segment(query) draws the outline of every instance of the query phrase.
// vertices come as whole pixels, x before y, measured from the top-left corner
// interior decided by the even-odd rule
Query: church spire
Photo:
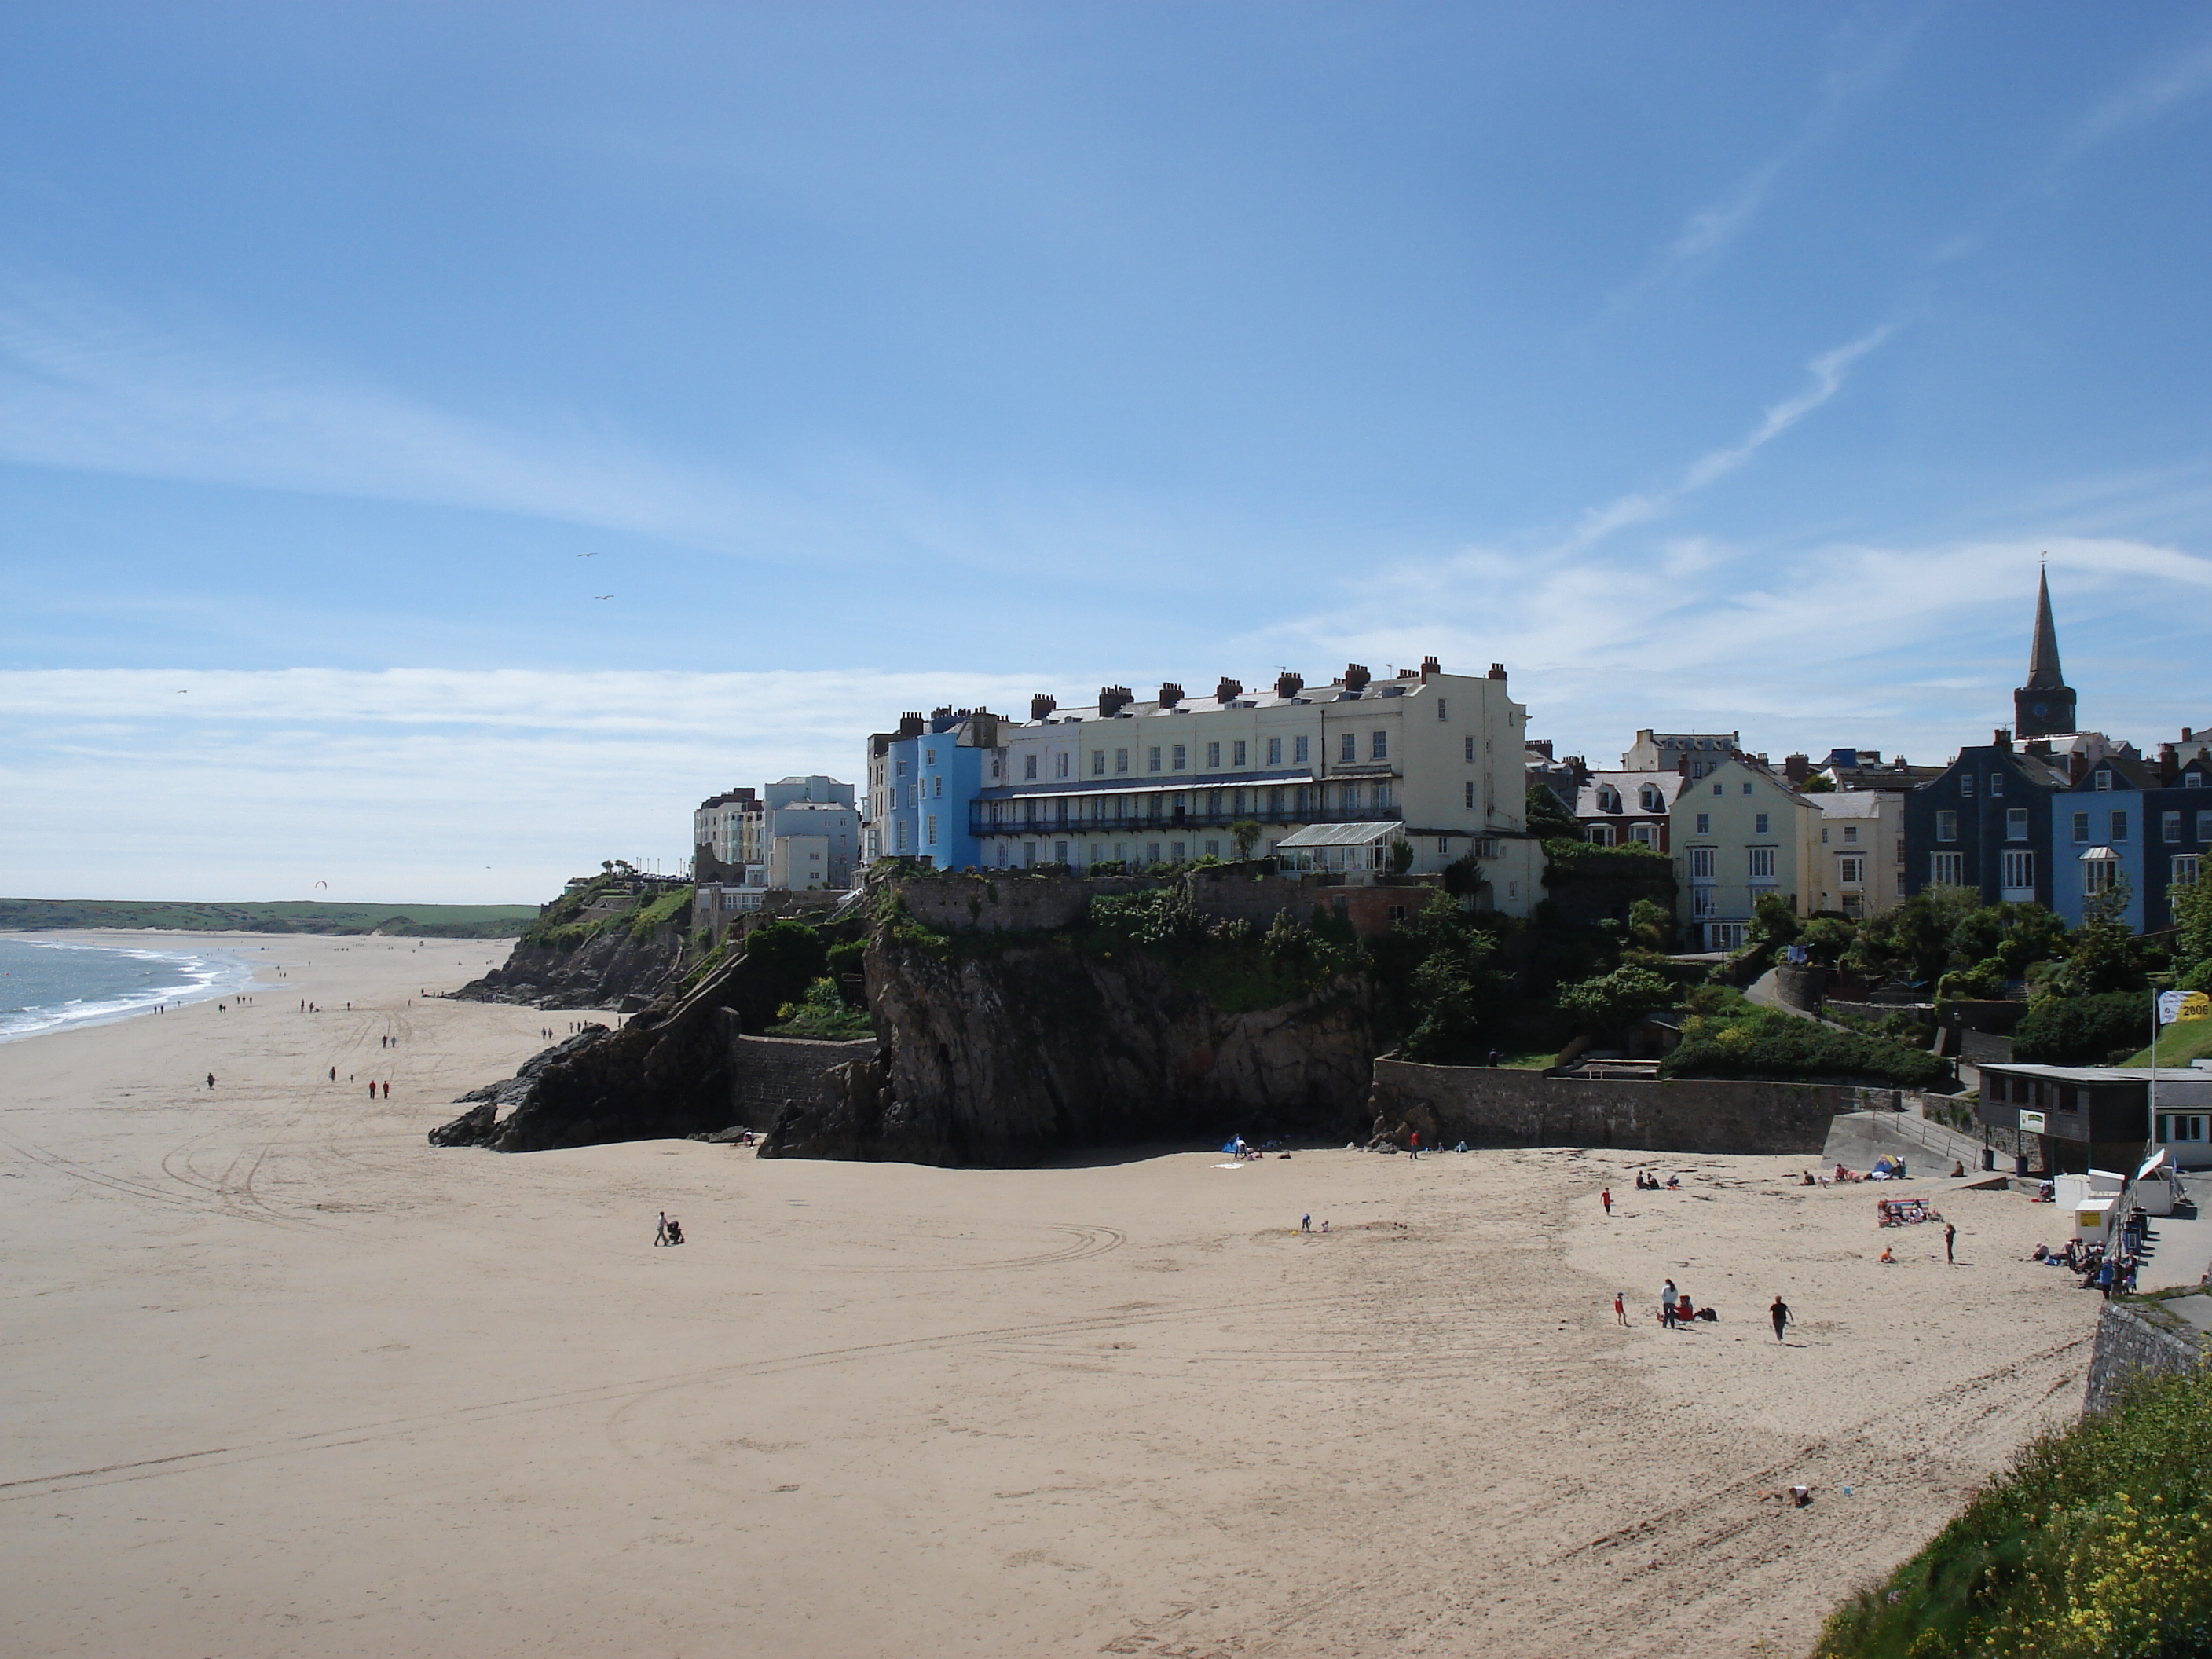
[[[2078,730],[2075,692],[2063,681],[2045,570],[2039,577],[2037,613],[2027,679],[2014,694],[2016,732],[2022,739],[2070,733]]]
[[[2046,569],[2040,573],[2038,605],[2027,689],[2036,690],[2064,689],[2048,586]]]

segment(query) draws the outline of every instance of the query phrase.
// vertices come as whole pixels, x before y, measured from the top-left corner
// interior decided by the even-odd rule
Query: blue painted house
[[[999,717],[987,710],[944,708],[930,713],[902,714],[897,732],[871,737],[864,843],[867,860],[888,856],[922,859],[939,870],[956,870],[981,865],[981,848],[970,829],[969,803],[1003,770]]]
[[[2129,752],[2108,753],[2093,764],[2077,784],[2051,799],[2053,845],[2060,856],[2051,907],[2073,927],[2083,921],[2088,900],[2124,881],[2129,894],[2124,920],[2137,933],[2154,933],[2172,926],[2172,892],[2202,878],[2205,857],[2212,849],[2212,760],[2200,744],[2184,759],[2169,749],[2156,763]]]

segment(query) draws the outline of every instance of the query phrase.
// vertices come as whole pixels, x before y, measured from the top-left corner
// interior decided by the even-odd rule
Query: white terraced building
[[[997,760],[968,809],[986,868],[1039,865],[1148,866],[1239,854],[1232,826],[1249,821],[1260,831],[1253,853],[1267,855],[1296,831],[1316,824],[1383,824],[1412,848],[1412,872],[1434,872],[1471,854],[1481,862],[1495,908],[1526,915],[1538,900],[1542,853],[1525,826],[1526,708],[1510,700],[1502,665],[1482,678],[1445,674],[1434,659],[1380,681],[1356,664],[1329,684],[1310,688],[1293,672],[1258,693],[1224,678],[1208,697],[1189,698],[1173,683],[1140,702],[1125,687],[1105,687],[1095,704],[1061,709],[1051,697],[1034,698],[1028,722],[1001,721]]]

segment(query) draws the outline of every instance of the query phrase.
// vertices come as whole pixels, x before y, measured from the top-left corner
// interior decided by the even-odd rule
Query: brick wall
[[[1665,1152],[1820,1156],[1834,1115],[1859,1109],[1858,1091],[1847,1087],[1725,1079],[1605,1081],[1558,1078],[1508,1068],[1433,1066],[1385,1059],[1376,1060],[1370,1116],[1381,1115],[1389,1129],[1424,1112],[1434,1123],[1423,1135],[1447,1146],[1462,1139],[1474,1146],[1577,1146]]]
[[[832,1067],[851,1060],[872,1057],[878,1047],[873,1039],[837,1042],[744,1035],[732,1030],[729,1035],[733,1121],[762,1131],[771,1126],[786,1101],[815,1101],[821,1097],[823,1074]]]

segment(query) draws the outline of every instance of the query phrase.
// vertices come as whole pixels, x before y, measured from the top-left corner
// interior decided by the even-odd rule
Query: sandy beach
[[[492,943],[257,937],[269,961],[252,1008],[212,1005],[0,1046],[0,1558],[11,1654],[130,1656],[1210,1654],[1662,1655],[1802,1650],[1835,1598],[1908,1553],[2030,1436],[2077,1413],[2097,1301],[2024,1259],[2055,1224],[2018,1196],[1934,1188],[1960,1231],[1955,1267],[1936,1226],[1877,1232],[1871,1187],[1804,1190],[1791,1161],[1535,1151],[1399,1158],[1322,1150],[1227,1168],[1218,1153],[1152,1151],[1019,1173],[758,1161],[742,1150],[665,1141],[515,1157],[426,1146],[456,1093],[507,1073],[572,1015],[425,1000],[505,955]],[[1722,1319],[1670,1334],[1650,1313],[1668,1275]],[[1682,1174],[1681,1192],[1632,1191],[1640,1164]],[[691,1243],[652,1248],[659,1209],[681,1218]],[[1800,1321],[1778,1345],[1764,1314],[1778,1292]],[[1796,1481],[1815,1492],[1803,1510],[1764,1496]]]

